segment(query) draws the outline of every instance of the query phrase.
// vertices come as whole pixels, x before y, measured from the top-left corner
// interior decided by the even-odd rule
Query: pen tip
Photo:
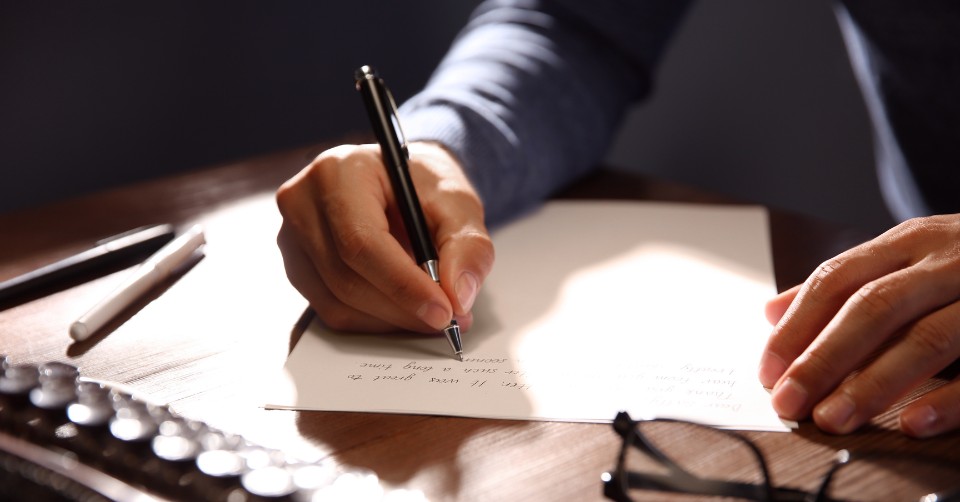
[[[463,361],[461,335],[459,326],[456,320],[452,320],[450,324],[443,331],[455,355],[459,358],[461,362]]]

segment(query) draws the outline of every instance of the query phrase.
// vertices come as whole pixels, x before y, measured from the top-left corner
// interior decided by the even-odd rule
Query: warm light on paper
[[[666,416],[684,418],[726,427],[762,430],[788,430],[771,408],[769,395],[759,384],[756,373],[759,356],[771,328],[763,316],[764,303],[775,294],[766,216],[763,208],[627,202],[554,202],[493,234],[498,260],[474,307],[474,327],[464,337],[464,363],[451,359],[445,340],[434,335],[363,335],[334,333],[313,321],[289,357],[284,371],[295,389],[286,396],[268,396],[268,407],[352,411],[398,412],[498,418],[605,422],[623,408],[638,417]]]

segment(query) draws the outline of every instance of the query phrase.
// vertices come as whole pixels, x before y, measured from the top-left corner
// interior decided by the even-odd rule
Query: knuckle
[[[861,400],[874,401],[883,396],[889,395],[891,391],[897,387],[897,380],[896,376],[878,371],[867,369],[857,374],[850,384],[854,389],[853,395],[858,396]]]
[[[309,181],[309,184],[317,190],[321,194],[325,193],[335,186],[338,175],[337,170],[339,163],[339,159],[319,159],[309,166],[306,173],[306,177]]]
[[[844,384],[850,395],[856,402],[860,413],[866,416],[871,416],[879,412],[888,406],[892,398],[899,394],[897,380],[892,376],[870,371],[861,372],[851,381]]]
[[[296,208],[300,206],[302,187],[301,188],[302,177],[298,175],[288,180],[279,187],[275,193],[275,201],[282,216],[286,219],[293,217],[297,214]]]
[[[802,362],[807,374],[813,377],[812,380],[822,380],[824,376],[837,374],[837,370],[836,366],[831,360],[824,356],[820,350],[812,350],[803,357]]]
[[[275,199],[281,212],[290,204],[290,200],[293,196],[294,189],[296,181],[296,178],[292,178],[282,184],[275,193]]]
[[[406,303],[405,300],[409,300],[413,298],[413,285],[406,281],[391,281],[387,293],[389,297],[401,303]]]
[[[329,287],[331,294],[341,302],[348,304],[352,303],[355,299],[360,297],[366,288],[364,284],[356,280],[330,276]]]
[[[363,259],[371,245],[371,240],[374,238],[372,230],[366,225],[354,223],[355,224],[344,225],[338,226],[334,231],[334,236],[338,250],[342,260],[349,265],[354,265]]]
[[[807,280],[807,284],[810,291],[815,293],[824,291],[832,288],[832,285],[842,281],[845,275],[844,260],[840,257],[835,257],[822,263]]]
[[[307,167],[307,171],[323,171],[348,163],[359,155],[363,156],[365,151],[362,145],[350,144],[341,144],[323,151],[313,159]]]
[[[936,317],[932,316],[924,319],[916,323],[910,330],[907,336],[909,340],[917,346],[924,353],[933,356],[951,355],[955,350],[957,336],[952,328],[938,321]]]
[[[905,221],[895,227],[895,232],[899,238],[907,239],[911,239],[923,234],[930,230],[930,226],[934,224],[934,220],[927,218],[913,218]]]
[[[898,225],[885,234],[902,247],[908,250],[916,246],[916,243],[939,241],[945,249],[955,249],[960,238],[960,221],[953,215],[934,215],[936,216],[921,217],[910,219]]]
[[[280,185],[274,195],[277,206],[282,216],[286,219],[295,218],[304,207],[316,203],[335,181],[335,171],[330,164],[319,158],[300,172]]]
[[[470,248],[472,253],[485,263],[492,263],[495,257],[495,250],[492,240],[488,234],[474,230],[466,232],[462,235],[463,243]]]
[[[946,215],[935,215],[937,216],[918,217],[907,220],[899,224],[887,233],[892,236],[894,240],[907,243],[929,239],[930,235],[938,234],[948,237],[957,237],[959,229],[953,219]]]
[[[355,171],[363,166],[376,165],[377,158],[372,152],[360,146],[354,145],[341,145],[324,152],[311,162],[302,172],[303,176],[310,179],[310,183],[322,190],[333,187],[343,179],[342,173],[350,171]]]
[[[885,317],[898,309],[899,299],[899,295],[894,287],[886,283],[875,281],[862,286],[851,298],[851,306],[870,318],[881,317]]]

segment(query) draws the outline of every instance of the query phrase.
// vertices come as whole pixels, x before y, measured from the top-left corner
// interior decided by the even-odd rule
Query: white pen
[[[110,294],[71,325],[69,331],[72,338],[78,341],[85,339],[95,332],[148,291],[162,282],[176,269],[187,261],[206,241],[200,225],[194,225],[181,235],[160,249],[136,269],[131,276]]]

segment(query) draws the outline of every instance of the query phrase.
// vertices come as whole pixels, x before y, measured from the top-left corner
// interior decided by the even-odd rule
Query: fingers
[[[452,307],[444,294],[420,268],[390,231],[382,208],[377,212],[371,204],[364,205],[353,199],[331,197],[325,207],[330,235],[329,239],[334,245],[335,253],[314,253],[315,265],[321,269],[327,285],[342,301],[356,308],[365,309],[378,316],[407,328],[439,330],[448,324],[453,315]],[[407,313],[413,313],[421,325],[415,326]]]
[[[410,330],[435,331],[444,328],[455,314],[464,329],[469,328],[472,316],[431,280],[415,262],[405,246],[405,232],[395,210],[392,194],[377,148],[370,146],[344,146],[324,152],[309,166],[282,186],[277,193],[277,202],[284,219],[278,240],[289,280],[301,292],[324,322],[336,329],[366,331]],[[428,159],[415,170],[411,162],[411,173],[422,199],[433,200],[436,208],[427,218],[435,229],[447,229],[442,236],[450,249],[456,252],[463,235],[469,235],[473,228],[480,228],[484,237],[482,207],[456,163],[433,169],[434,159]],[[475,271],[481,281],[490,268],[482,260],[468,259],[444,264],[441,250],[441,274],[459,270]],[[435,173],[445,170],[457,173],[462,177],[452,181],[437,178]],[[418,170],[425,171],[427,179],[417,182]],[[471,222],[466,230],[457,222]],[[464,199],[468,209],[458,209]]]
[[[301,249],[288,223],[284,223],[276,239],[282,254],[287,277],[291,284],[310,302],[311,307],[327,326],[337,330],[371,332],[383,332],[395,330],[396,326],[365,312],[353,308],[342,302],[327,288],[310,259]]]
[[[903,432],[910,436],[918,438],[925,438],[930,437],[960,428],[960,382],[955,381],[932,391],[918,399],[902,411],[900,417],[900,427]]]
[[[773,325],[777,325],[797,295],[802,285],[797,285],[789,289],[780,293],[766,303],[765,310],[765,315],[768,321]]]
[[[761,382],[765,387],[770,388],[780,378],[787,367],[787,365],[777,352],[768,348],[762,355],[759,367],[759,375]],[[780,293],[766,303],[765,310],[765,315],[768,321],[775,326],[780,323],[786,313],[795,300],[802,286],[798,285]]]
[[[960,217],[950,216],[913,221],[825,263],[791,298],[792,290],[779,295],[766,306],[769,319],[778,321],[761,361],[760,378],[763,385],[774,387],[772,401],[777,412],[788,419],[801,419],[811,414],[820,428],[835,433],[850,432],[884,410],[916,386],[960,357],[960,307],[955,303],[960,297],[960,259],[954,249],[960,229]]]
[[[439,190],[428,192],[421,200],[427,220],[435,223],[434,232],[439,255],[441,285],[451,301],[456,316],[468,316],[482,284],[492,268],[495,256],[492,241],[484,223],[484,213],[482,204],[452,156],[437,144],[415,144],[411,145],[411,166],[423,167],[415,170],[414,182],[419,185],[439,184]]]
[[[909,381],[910,372],[905,368],[897,369],[894,365],[919,363],[927,369],[935,360],[915,361],[907,345],[887,344],[909,322],[927,315],[928,311],[953,298],[941,297],[941,293],[949,290],[949,276],[915,265],[873,281],[854,293],[809,346],[796,358],[774,389],[773,400],[775,409],[787,418],[797,419],[807,415],[812,407],[847,376],[860,367],[882,348],[882,355],[858,377],[862,381],[843,385],[845,390],[879,380],[874,397],[858,394],[853,401],[868,417],[880,411],[902,395],[904,385],[914,386],[917,382]],[[857,420],[858,415],[825,412],[842,409],[852,413],[850,405],[842,408],[829,406],[821,410],[825,415],[814,415],[839,428],[847,428],[846,419]],[[933,317],[927,317],[911,328],[904,340],[913,340],[915,331],[936,322]],[[838,404],[850,403],[839,398],[832,401]],[[926,378],[946,365],[941,366],[921,378]]]
[[[838,433],[851,432],[874,416],[885,410],[914,388],[946,367],[960,355],[960,304],[953,304],[929,315],[909,327],[904,335],[896,340],[868,366],[839,387],[814,408],[813,417],[818,426],[827,432]]]
[[[763,385],[771,389],[783,375],[789,364],[803,352],[837,314],[846,301],[863,285],[898,269],[903,265],[901,260],[888,254],[874,252],[877,243],[871,242],[850,250],[823,264],[803,284],[775,327],[768,342],[760,364],[760,378]]]
[[[300,276],[290,280],[307,299],[323,321],[342,329],[369,330],[372,324],[368,316],[407,330],[429,331],[441,328],[449,322],[453,311],[445,295],[417,266],[392,234],[387,215],[391,201],[378,151],[369,147],[340,147],[324,153],[312,164],[278,190],[277,201],[284,219],[282,235],[295,244],[283,247],[285,264],[302,264],[294,269]],[[309,262],[313,271],[308,271],[303,261]]]

